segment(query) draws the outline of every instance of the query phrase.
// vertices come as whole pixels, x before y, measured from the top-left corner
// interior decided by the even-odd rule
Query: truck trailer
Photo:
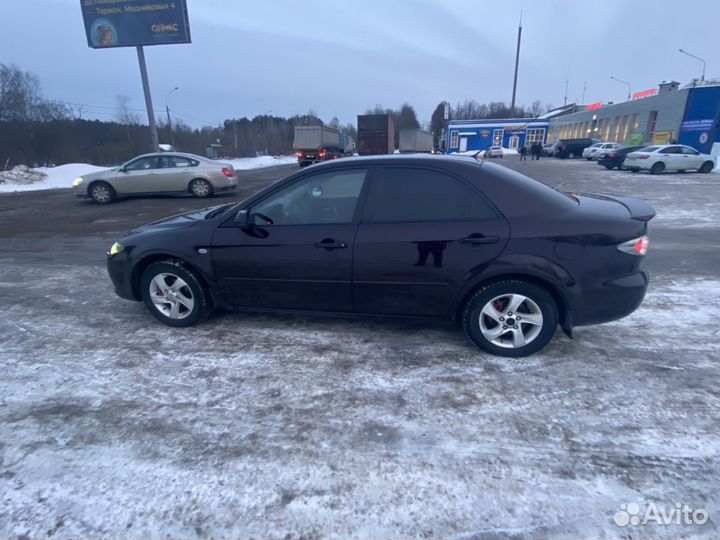
[[[427,131],[419,129],[407,129],[399,131],[399,151],[402,153],[421,153],[419,152],[430,153],[433,151],[433,137],[431,133]]]
[[[390,154],[394,153],[394,137],[395,131],[393,118],[386,114],[380,114],[378,115],[358,115],[357,120],[358,132],[357,151],[359,155],[367,155]]]
[[[346,153],[345,147],[346,143],[346,136],[337,129],[325,126],[296,126],[295,130],[293,147],[296,151],[296,156],[301,167],[313,164],[319,162],[343,157]]]

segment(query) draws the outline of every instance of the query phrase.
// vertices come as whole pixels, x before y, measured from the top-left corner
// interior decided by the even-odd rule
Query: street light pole
[[[630,100],[631,98],[631,86],[629,82],[619,79],[611,75],[610,78],[611,79],[626,85],[628,86],[628,95],[627,99]]]
[[[179,90],[179,87],[175,87],[166,94],[165,99],[168,127],[170,135],[170,139],[171,145],[174,150],[175,146],[175,142],[174,135],[171,122],[171,118],[168,103],[168,98],[174,91]]]
[[[705,70],[706,64],[705,60],[680,48],[678,51],[688,56],[698,60],[702,62],[703,66],[702,74],[701,77],[700,81],[704,83],[705,77]]]
[[[267,115],[273,112],[271,111],[273,110],[268,110],[263,116],[263,123],[264,127],[263,131],[265,143],[265,156],[269,155],[268,154],[268,148],[267,127]]]

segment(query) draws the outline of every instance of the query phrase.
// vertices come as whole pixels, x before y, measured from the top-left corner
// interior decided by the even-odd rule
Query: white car
[[[600,149],[591,157],[594,159],[601,159],[607,156],[611,152],[618,149],[623,147],[623,145],[616,143],[603,143]]]
[[[485,153],[485,157],[488,158],[498,158],[496,157],[502,158],[504,154],[501,146],[492,146],[486,150]]]
[[[628,154],[625,159],[624,166],[634,172],[642,170],[647,170],[654,174],[660,174],[665,171],[677,171],[696,170],[702,173],[710,173],[716,165],[716,160],[714,156],[703,154],[688,146],[674,144],[676,145],[665,145],[649,146]]]
[[[601,154],[609,152],[615,149],[620,147],[621,145],[617,143],[597,143],[588,147],[583,150],[582,157],[589,160],[598,159],[601,155]]]

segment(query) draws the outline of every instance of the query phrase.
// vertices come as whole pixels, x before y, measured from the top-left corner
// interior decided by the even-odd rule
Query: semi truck
[[[399,132],[399,151],[402,153],[421,153],[419,152],[430,153],[433,151],[433,137],[431,133],[427,131],[419,129],[406,129]]]
[[[348,155],[347,146],[349,143],[350,147],[349,155],[352,153],[352,141],[346,134],[342,133],[338,129],[326,126],[296,126],[295,129],[293,146],[296,151],[296,156],[301,167],[328,160],[335,159]]]
[[[357,151],[359,155],[393,154],[395,149],[394,144],[395,129],[392,117],[386,114],[371,115],[358,115],[357,120],[358,132]]]

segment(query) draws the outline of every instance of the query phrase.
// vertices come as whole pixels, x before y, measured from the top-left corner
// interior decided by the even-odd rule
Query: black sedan
[[[274,184],[242,202],[182,214],[135,229],[113,246],[106,262],[118,296],[144,302],[154,317],[171,326],[189,326],[206,318],[215,307],[460,320],[469,338],[479,347],[498,356],[524,356],[542,349],[552,338],[558,325],[570,336],[574,326],[606,322],[626,316],[640,306],[649,280],[641,265],[648,246],[647,223],[655,214],[653,207],[633,198],[563,193],[507,168],[470,157],[396,156],[350,158],[310,167]]]
[[[603,166],[607,169],[610,170],[614,168],[623,169],[625,157],[630,153],[645,147],[647,145],[642,145],[640,146],[625,146],[620,148],[614,149],[598,160],[598,165]]]

